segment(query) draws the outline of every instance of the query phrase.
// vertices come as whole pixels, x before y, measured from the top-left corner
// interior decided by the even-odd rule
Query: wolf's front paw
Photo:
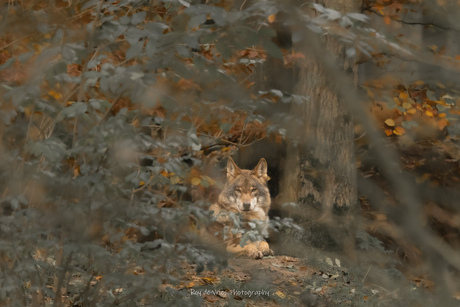
[[[270,249],[268,243],[264,241],[261,241],[259,244],[259,249],[263,254],[265,256],[273,256],[274,254],[273,250]]]
[[[263,252],[258,250],[254,250],[256,251],[251,251],[248,256],[251,258],[256,259],[262,259],[264,256]]]
[[[246,255],[251,258],[254,259],[262,259],[264,255],[262,251],[260,251],[254,244],[250,244],[245,246]]]

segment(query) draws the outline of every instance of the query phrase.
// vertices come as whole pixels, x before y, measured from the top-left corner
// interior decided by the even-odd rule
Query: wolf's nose
[[[246,202],[244,203],[243,204],[243,208],[245,211],[249,211],[251,206],[251,203]]]

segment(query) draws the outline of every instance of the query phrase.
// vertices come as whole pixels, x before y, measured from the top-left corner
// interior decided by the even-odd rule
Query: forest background
[[[0,37],[0,305],[5,306],[131,306],[249,304],[273,306],[296,303],[308,306],[318,304],[394,306],[458,306],[460,269],[459,144],[460,89],[457,81],[460,68],[460,45],[457,41],[460,2],[443,0],[238,1],[136,0],[9,0],[1,2]],[[236,260],[201,242],[199,232],[210,220],[208,209],[225,181],[224,164],[231,155],[242,168],[252,168],[262,156],[268,161],[272,201],[270,243],[277,256],[261,260]],[[269,290],[270,296],[238,296],[236,290]],[[259,270],[268,277],[262,281],[245,273]],[[258,236],[256,230],[245,233],[244,240]],[[196,295],[191,293],[211,289],[219,292]]]

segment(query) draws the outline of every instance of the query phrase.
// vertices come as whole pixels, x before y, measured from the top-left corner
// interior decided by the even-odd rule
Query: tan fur
[[[273,251],[269,247],[268,243],[264,241],[260,241],[254,242],[248,241],[244,247],[240,246],[241,237],[240,233],[235,234],[230,230],[239,227],[246,229],[250,228],[248,222],[256,222],[262,224],[262,234],[268,235],[267,229],[268,223],[268,213],[271,201],[267,183],[269,178],[267,175],[267,162],[262,158],[253,171],[249,170],[239,169],[231,158],[230,158],[227,164],[227,182],[219,196],[218,201],[210,207],[210,211],[213,211],[214,222],[208,227],[207,231],[208,235],[214,235],[217,233],[219,238],[225,242],[227,251],[240,256],[245,256],[257,259],[263,258],[263,256],[272,255]],[[234,213],[241,216],[241,223],[237,226],[229,213]]]

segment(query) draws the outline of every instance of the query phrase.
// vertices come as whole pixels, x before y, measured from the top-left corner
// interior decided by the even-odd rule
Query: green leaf
[[[89,102],[90,105],[93,109],[105,112],[105,111],[111,107],[111,103],[105,100],[95,99],[90,99]]]
[[[206,66],[206,62],[201,56],[199,57],[195,57],[194,60],[194,64],[197,69],[201,70]]]
[[[188,28],[193,29],[205,23],[207,18],[207,14],[200,14],[190,18],[187,24],[187,26]]]
[[[11,123],[12,119],[16,117],[17,113],[16,111],[12,109],[11,110],[5,109],[7,110],[0,110],[0,119],[5,125],[9,125]]]
[[[233,125],[232,123],[221,123],[219,127],[220,131],[221,129],[224,134],[227,134]]]
[[[142,41],[140,42],[136,42],[136,43],[131,45],[129,49],[127,50],[126,55],[126,60],[129,60],[139,56],[142,51],[143,46],[143,42]]]
[[[233,51],[229,45],[223,40],[221,39],[222,40],[218,40],[215,44],[216,49],[217,49],[224,59],[228,59],[232,56],[233,52]]]
[[[434,101],[438,100],[433,91],[427,90],[426,93],[428,99],[432,101]]]
[[[280,98],[284,97],[283,96],[283,95],[282,91],[275,89],[271,89],[269,92],[274,95]]]
[[[147,13],[148,12],[143,11],[132,15],[131,22],[131,24],[136,25],[140,23],[145,20]]]
[[[61,115],[67,118],[70,118],[78,116],[76,115],[84,114],[87,110],[87,104],[83,102],[75,102],[70,106],[66,108],[62,111]]]
[[[60,140],[56,138],[51,137],[42,141],[38,141],[29,143],[28,148],[29,152],[34,155],[38,157],[42,155],[50,162],[56,163],[61,161],[63,157],[67,154],[67,150],[65,144]]]

